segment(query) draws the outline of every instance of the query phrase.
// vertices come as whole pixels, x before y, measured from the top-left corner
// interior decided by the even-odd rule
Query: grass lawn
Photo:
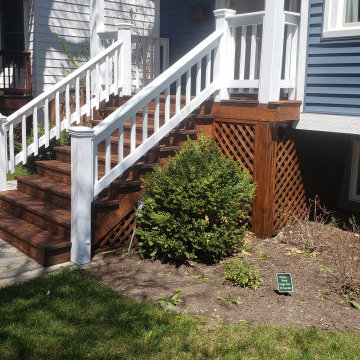
[[[156,307],[120,296],[115,292],[92,279],[88,273],[80,270],[65,270],[61,273],[40,278],[23,284],[0,289],[0,359],[167,359],[334,359],[360,359],[360,335],[348,332],[338,333],[309,329],[280,328],[269,326],[258,326],[243,324],[229,326],[218,322],[200,318],[194,318],[173,312],[169,313]]]
[[[13,174],[9,172],[7,174],[7,181],[9,181],[14,180],[16,176],[21,176],[28,175],[31,173],[21,164],[19,164],[15,166],[15,170]]]

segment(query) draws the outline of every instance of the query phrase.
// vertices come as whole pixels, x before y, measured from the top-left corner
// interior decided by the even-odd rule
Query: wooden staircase
[[[71,245],[70,239],[71,178],[71,147],[56,147],[56,160],[36,162],[37,168],[37,175],[17,176],[17,190],[0,192],[0,237],[16,247],[44,266],[48,266],[69,261]],[[106,249],[125,246],[131,234],[135,219],[134,209],[141,196],[141,178],[157,164],[163,162],[183,145],[187,138],[196,139],[201,126],[197,126],[197,119],[212,121],[213,115],[206,114],[206,106],[204,105],[186,119],[156,146],[152,149],[122,176],[117,179],[94,200],[92,208],[92,244],[93,252]],[[112,97],[108,103],[102,103],[98,111],[94,111],[94,118],[91,123],[93,127],[124,103],[127,99]],[[124,124],[124,157],[130,153],[130,120]],[[101,143],[99,147],[98,166],[100,175],[104,174],[105,160],[105,144]],[[154,104],[150,103],[148,107],[149,137],[154,130]],[[111,139],[112,147],[111,162],[114,167],[117,163],[117,147],[118,137],[114,135]],[[136,127],[137,144],[141,144],[142,134],[142,114],[139,112]],[[164,98],[160,98],[160,127],[164,122]],[[171,97],[170,113],[175,113],[175,98]]]

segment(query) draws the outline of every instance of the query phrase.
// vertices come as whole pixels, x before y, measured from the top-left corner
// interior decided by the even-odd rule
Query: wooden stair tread
[[[16,176],[17,181],[25,183],[41,189],[45,191],[50,191],[58,195],[66,198],[71,199],[71,185],[67,184],[62,184],[59,187],[59,183],[49,178],[44,177],[37,175],[28,175],[24,176]]]
[[[42,167],[51,169],[56,170],[63,173],[63,174],[71,176],[71,165],[68,163],[56,160],[42,160],[40,161],[36,161],[36,165],[39,167]]]
[[[51,221],[64,227],[70,227],[71,220],[70,217],[70,211],[52,204],[46,201],[41,200],[20,191],[15,190],[11,190],[0,193],[0,199],[7,201],[27,211],[31,212],[35,214]]]
[[[7,232],[8,232],[26,242],[39,249],[56,249],[68,247],[70,251],[71,242],[42,228],[23,219],[12,215],[0,208],[0,216],[1,220],[0,227]]]

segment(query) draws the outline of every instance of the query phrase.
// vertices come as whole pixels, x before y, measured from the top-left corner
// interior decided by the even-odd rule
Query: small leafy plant
[[[267,253],[265,252],[261,252],[260,250],[259,256],[261,260],[265,260],[270,259],[271,256]]]
[[[204,282],[212,282],[214,281],[210,279],[205,276],[206,275],[201,274],[193,277],[196,279],[198,279]]]
[[[163,308],[172,309],[183,302],[183,300],[179,297],[181,290],[178,290],[168,297],[162,297],[158,299],[157,298],[157,303]]]
[[[234,300],[232,299],[230,294],[228,293],[224,296],[226,297],[218,296],[217,298],[218,300],[222,300],[226,302],[230,307],[233,305],[238,305],[242,304],[242,302],[239,296],[238,296],[236,300]]]
[[[260,273],[258,267],[254,266],[247,261],[244,262],[239,259],[233,259],[226,264],[224,275],[224,278],[242,287],[249,287],[255,290],[263,283],[263,280]]]

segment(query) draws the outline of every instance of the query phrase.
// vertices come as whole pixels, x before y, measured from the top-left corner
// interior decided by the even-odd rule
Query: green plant
[[[261,260],[265,260],[270,259],[271,256],[267,253],[265,252],[260,251],[259,256]]]
[[[213,140],[201,135],[198,143],[188,140],[181,150],[173,157],[169,159],[165,167],[157,166],[154,170],[143,182],[144,192],[142,210],[138,211],[139,219],[139,228],[137,232],[139,236],[138,247],[141,256],[173,263],[182,263],[188,260],[194,260],[207,263],[213,263],[232,253],[237,248],[242,245],[248,216],[248,211],[254,191],[254,186],[249,175],[241,169],[237,163],[223,156]]]
[[[179,297],[181,290],[178,290],[168,297],[162,297],[158,299],[157,298],[157,303],[163,308],[173,309],[176,306],[182,303],[184,301]]]
[[[210,279],[205,276],[206,275],[201,274],[193,277],[196,279],[198,279],[204,282],[212,282],[214,281]]]
[[[219,296],[217,298],[218,300],[222,300],[226,302],[229,306],[235,305],[239,305],[243,303],[242,302],[239,296],[238,296],[236,300],[234,300],[232,299],[230,294],[226,294],[225,297]]]
[[[239,259],[233,259],[226,264],[224,275],[224,278],[242,287],[249,287],[255,290],[263,283],[263,280],[260,273],[258,267],[252,265],[247,261],[243,262]]]

